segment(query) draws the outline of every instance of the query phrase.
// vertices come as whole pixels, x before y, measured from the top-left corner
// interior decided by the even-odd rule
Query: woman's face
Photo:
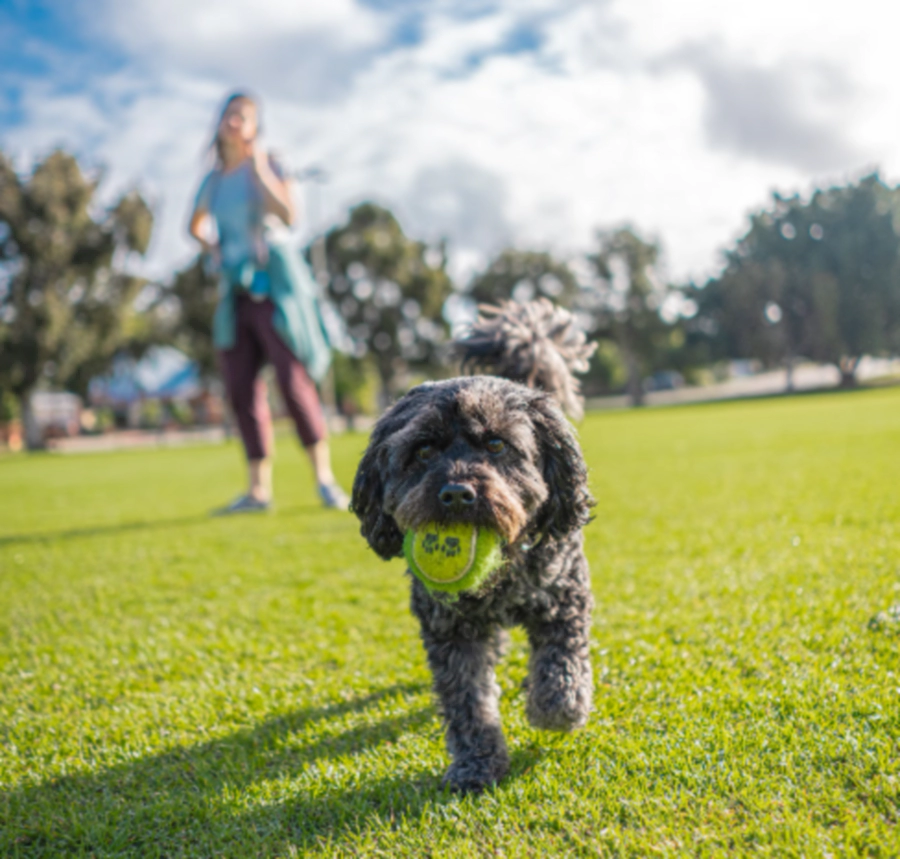
[[[253,103],[245,99],[238,99],[227,106],[219,126],[219,135],[224,139],[229,141],[246,143],[255,139],[257,132],[257,110]]]

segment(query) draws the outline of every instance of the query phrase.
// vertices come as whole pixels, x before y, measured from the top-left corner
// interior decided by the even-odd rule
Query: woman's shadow
[[[454,797],[440,787],[440,772],[422,769],[405,770],[400,759],[392,776],[349,778],[351,787],[317,788],[315,793],[293,787],[288,797],[278,797],[278,779],[294,778],[317,761],[353,758],[436,721],[434,706],[427,706],[365,724],[300,745],[283,742],[286,737],[317,722],[336,719],[352,713],[362,715],[386,698],[423,693],[423,684],[396,684],[347,702],[301,709],[211,741],[120,764],[96,773],[62,777],[46,783],[0,792],[0,856],[74,855],[125,855],[144,856],[201,855],[258,855],[331,843],[376,817],[391,820],[418,816],[427,805],[454,802]],[[531,750],[513,755],[511,776],[526,770],[540,755]],[[243,799],[242,811],[221,812],[222,797]]]

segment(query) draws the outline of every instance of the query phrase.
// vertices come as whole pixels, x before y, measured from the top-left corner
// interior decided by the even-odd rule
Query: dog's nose
[[[450,509],[461,509],[473,505],[476,499],[476,494],[474,489],[470,486],[466,484],[447,484],[441,490],[439,494],[439,499],[444,506]]]

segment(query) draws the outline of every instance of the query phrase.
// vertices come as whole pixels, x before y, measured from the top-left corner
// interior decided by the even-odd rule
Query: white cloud
[[[151,44],[162,47],[168,51],[193,53],[199,44],[212,45],[313,31],[327,31],[335,38],[350,42],[367,40],[373,30],[380,30],[378,18],[351,0],[330,0],[326,2],[298,2],[294,0],[193,0],[188,5],[180,0],[131,0],[127,4],[108,2],[104,10],[109,19],[106,25],[117,38],[142,50]]]
[[[395,207],[409,232],[426,237],[449,236],[461,271],[508,240],[570,252],[589,246],[594,228],[628,221],[663,241],[673,277],[703,274],[716,266],[717,251],[741,231],[746,211],[765,203],[770,188],[807,190],[816,180],[840,179],[878,161],[892,174],[900,168],[900,85],[893,79],[895,12],[862,0],[850,12],[837,3],[761,0],[748,8],[704,0],[611,0],[607,3],[500,2],[495,10],[463,15],[459,2],[421,5],[421,41],[391,46],[390,36],[402,13],[375,12],[349,0],[316,3],[281,0],[203,0],[192,2],[134,0],[95,17],[94,28],[131,57],[122,72],[89,82],[75,94],[56,81],[32,82],[22,94],[26,122],[2,134],[3,146],[30,156],[61,142],[91,161],[109,164],[108,194],[137,181],[159,204],[159,228],[153,245],[153,270],[162,275],[192,252],[183,230],[216,107],[228,89],[248,84],[265,98],[266,139],[296,167],[317,162],[331,177],[320,193],[320,216],[333,222],[353,203],[370,197]],[[516,52],[508,40],[529,26],[543,37],[538,49]]]
[[[294,0],[190,0],[131,0],[127,4],[108,0],[99,16],[93,7],[83,10],[103,37],[112,39],[150,64],[160,67],[173,62],[188,68],[223,71],[248,70],[253,75],[259,61],[274,50],[281,58],[293,63],[302,63],[304,53],[343,53],[371,48],[386,37],[385,19],[349,0],[329,0],[325,2],[298,2]]]

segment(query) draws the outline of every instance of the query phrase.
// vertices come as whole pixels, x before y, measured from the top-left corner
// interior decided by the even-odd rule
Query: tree
[[[445,255],[405,236],[399,224],[389,211],[372,203],[364,203],[351,210],[347,224],[328,232],[325,244],[329,275],[328,294],[344,320],[353,346],[354,360],[358,362],[369,356],[374,362],[380,378],[385,403],[396,390],[409,368],[437,369],[447,335],[447,326],[442,316],[442,308],[453,287],[445,269]]]
[[[588,369],[581,377],[581,388],[585,397],[595,397],[609,395],[621,391],[627,385],[627,375],[620,351],[615,342],[607,338],[602,338],[595,341],[597,345],[597,349],[591,357]]]
[[[809,201],[773,195],[772,209],[752,215],[750,228],[729,254],[722,274],[693,293],[699,305],[698,324],[706,326],[719,351],[730,357],[756,357],[768,365],[786,363],[789,372],[799,356],[839,366],[842,386],[855,385],[857,364],[863,355],[895,352],[900,346],[900,193],[884,185],[876,173],[855,184],[816,191]]]
[[[191,358],[197,364],[201,377],[208,380],[218,373],[217,359],[212,334],[212,321],[218,298],[218,278],[207,273],[203,266],[201,258],[197,257],[188,267],[176,273],[170,286],[165,289],[157,309],[162,318],[158,324],[164,333],[161,338],[170,343]]]
[[[794,330],[792,325],[777,326],[782,314],[781,305],[774,302],[773,297],[778,295],[784,303],[783,283],[785,275],[783,266],[755,261],[735,267],[728,266],[720,277],[700,287],[690,283],[686,292],[699,307],[697,314],[686,323],[688,341],[705,350],[708,362],[734,358],[755,358],[768,368],[788,362],[788,355],[795,354],[796,344],[788,340],[787,335]]]
[[[55,150],[27,176],[19,176],[8,159],[0,153],[0,388],[11,391],[19,400],[29,448],[40,444],[30,409],[30,395],[39,382],[85,394],[89,378],[104,370],[116,351],[137,331],[138,319],[133,303],[146,281],[126,270],[131,253],[144,254],[152,234],[153,216],[138,192],[125,193],[114,206],[96,215],[95,195],[100,177],[86,177],[73,156]]]
[[[561,306],[572,307],[579,292],[579,288],[573,273],[565,263],[557,260],[550,253],[506,249],[490,263],[485,271],[473,279],[467,290],[468,294],[478,303],[497,304],[506,299],[514,299],[522,303],[543,295]]]
[[[595,284],[580,297],[581,308],[595,317],[595,326],[600,336],[610,339],[617,345],[626,370],[628,392],[634,405],[642,405],[644,396],[644,380],[656,370],[662,368],[675,343],[672,339],[681,337],[680,331],[674,326],[665,322],[660,315],[663,303],[672,290],[663,283],[657,271],[659,248],[655,243],[645,241],[629,228],[597,232],[598,252],[588,257],[597,275]]]

